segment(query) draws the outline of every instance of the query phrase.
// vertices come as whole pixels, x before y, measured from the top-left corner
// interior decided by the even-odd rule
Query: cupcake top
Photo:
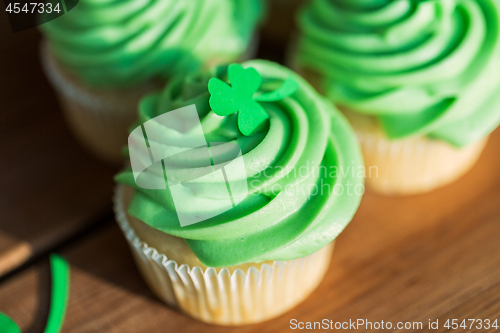
[[[324,93],[339,105],[363,114],[376,116],[389,138],[395,139],[416,135],[425,135],[444,140],[456,146],[463,146],[487,136],[500,122],[500,35],[500,2],[496,0],[435,0],[425,1],[403,0],[398,1],[380,0],[312,0],[303,10],[298,18],[301,31],[296,61],[298,67],[320,73],[322,78],[319,84]]]
[[[116,181],[136,188],[127,212],[148,225],[168,234],[183,238],[200,261],[206,266],[221,267],[272,260],[288,260],[309,255],[334,240],[351,220],[359,204],[363,190],[363,162],[354,134],[344,117],[303,79],[289,69],[268,61],[254,60],[238,65],[224,66],[172,80],[163,91],[143,98],[139,106],[139,123],[147,134],[148,145],[153,155],[162,154],[173,157],[163,160],[162,165],[157,171],[151,170],[151,178],[138,187],[137,174],[130,169],[116,175]],[[181,151],[194,140],[191,135],[198,130],[195,125],[187,126],[174,117],[166,121],[154,121],[181,108],[187,110],[195,105],[204,135],[209,147],[209,157],[205,158],[207,147]],[[200,217],[213,216],[197,223],[181,227],[180,216]],[[232,197],[233,207],[218,215],[218,210],[227,197],[228,189]],[[135,156],[135,163],[143,163],[143,168],[151,164],[149,151],[140,156]],[[140,126],[133,130],[129,140],[129,150],[138,142],[132,137],[135,131],[142,132]],[[206,167],[210,170],[194,180],[191,175]],[[224,178],[217,172],[224,166]],[[239,172],[233,172],[239,164]]]
[[[254,30],[262,15],[262,0],[192,0],[188,1],[168,0],[136,0],[132,1],[112,0],[80,0],[77,6],[66,14],[41,26],[42,31],[49,40],[51,48],[61,62],[87,84],[97,87],[124,87],[136,85],[155,77],[168,77],[174,74],[192,70],[208,62],[217,63],[234,60],[241,56],[249,46]]]

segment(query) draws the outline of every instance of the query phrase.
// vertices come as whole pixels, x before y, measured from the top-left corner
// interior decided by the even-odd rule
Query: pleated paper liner
[[[392,195],[407,195],[428,192],[451,183],[460,178],[474,166],[485,146],[488,138],[484,139],[460,149],[454,147],[442,141],[421,137],[399,140],[388,140],[382,137],[377,137],[367,133],[357,133],[365,161],[368,175],[366,179],[367,187],[383,194]],[[371,169],[374,165],[378,170]]]
[[[388,195],[410,195],[428,192],[449,184],[457,180],[471,169],[477,161],[485,147],[488,137],[461,148],[455,147],[442,140],[432,139],[425,136],[418,136],[396,140],[390,140],[385,135],[374,117],[362,115],[342,107],[336,106],[346,115],[356,134],[361,147],[365,163],[366,181],[366,187],[381,194]],[[290,62],[320,93],[322,76],[314,71],[299,66],[293,62],[293,48],[297,44],[292,42],[290,46],[291,51]]]
[[[303,258],[286,261],[275,261],[270,264],[249,264],[245,264],[246,272],[236,266],[225,268],[214,268],[190,267],[184,264],[180,265],[155,249],[139,238],[129,222],[129,217],[126,212],[124,196],[125,186],[119,185],[115,190],[114,206],[116,218],[128,242],[139,270],[152,291],[167,304],[203,322],[222,325],[240,325],[261,322],[280,315],[295,306],[303,300],[315,289],[322,279],[329,265],[334,243],[331,243],[315,253]]]
[[[379,193],[390,195],[407,195],[428,192],[451,183],[461,177],[475,165],[489,138],[483,139],[462,148],[455,147],[444,141],[423,136],[418,136],[395,140],[388,139],[374,118],[356,114],[346,109],[342,110],[349,120],[355,131],[362,149],[365,162],[367,187]]]

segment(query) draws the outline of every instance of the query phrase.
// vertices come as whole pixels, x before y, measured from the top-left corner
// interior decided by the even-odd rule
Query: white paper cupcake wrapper
[[[361,146],[365,160],[367,177],[366,182],[368,187],[385,194],[415,194],[430,191],[450,183],[462,176],[475,164],[487,142],[487,138],[459,149],[439,140],[433,140],[423,137],[418,137],[399,140],[390,140],[383,137],[378,133],[355,131]]]
[[[314,290],[322,279],[329,264],[333,246],[333,242],[308,257],[287,261],[274,261],[272,265],[263,264],[260,269],[252,267],[245,273],[241,269],[237,269],[231,274],[227,268],[223,268],[217,273],[216,269],[196,267],[191,268],[186,265],[179,265],[139,239],[130,225],[123,204],[123,186],[118,186],[115,192],[114,207],[117,221],[129,244],[136,262],[144,278],[154,293],[168,305],[180,309],[191,316],[204,322],[226,325],[238,325],[263,321],[279,315],[298,304]]]

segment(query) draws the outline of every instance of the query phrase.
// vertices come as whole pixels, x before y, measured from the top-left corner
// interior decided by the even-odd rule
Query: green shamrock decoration
[[[211,78],[208,84],[208,89],[211,95],[209,102],[211,108],[217,115],[226,116],[238,112],[238,127],[241,133],[246,136],[252,135],[262,128],[269,117],[268,114],[259,102],[267,102],[280,100],[293,94],[298,88],[298,84],[290,77],[286,79],[279,89],[268,93],[257,94],[262,82],[262,76],[253,68],[244,68],[238,64],[231,64],[228,68],[228,74],[230,85],[217,78]]]

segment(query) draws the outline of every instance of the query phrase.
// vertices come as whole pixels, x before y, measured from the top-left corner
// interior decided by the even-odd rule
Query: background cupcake
[[[138,100],[145,93],[153,90],[174,74],[181,74],[202,67],[248,57],[252,50],[252,40],[256,27],[262,15],[262,4],[260,0],[196,0],[190,1],[160,0],[119,1],[81,0],[75,8],[68,13],[40,27],[46,38],[42,46],[42,61],[46,72],[57,92],[68,122],[81,142],[104,159],[115,162],[120,161],[120,149],[126,143],[127,129],[134,119]]]
[[[379,192],[406,194],[428,191],[452,181],[462,175],[474,164],[485,144],[487,137],[500,121],[500,78],[497,74],[500,67],[500,38],[499,34],[500,4],[493,0],[382,1],[313,0],[300,14],[299,21],[301,34],[294,57],[294,66],[304,73],[311,82],[342,109],[350,120],[360,140],[366,164],[378,167],[378,177],[367,178],[367,184]]]
[[[149,148],[143,154],[135,149],[144,138],[134,137],[135,129],[128,140],[134,169],[122,172],[115,178],[120,184],[116,194],[115,207],[117,219],[129,242],[139,268],[153,291],[166,302],[201,320],[213,323],[234,325],[261,321],[279,315],[308,296],[321,280],[328,265],[334,240],[350,221],[359,204],[363,190],[362,160],[355,136],[344,117],[328,103],[303,79],[285,67],[266,61],[255,60],[227,67],[220,67],[204,73],[172,80],[161,93],[152,94],[141,101],[139,109],[139,123],[145,128]],[[195,126],[186,126],[173,118],[167,122],[157,120],[177,109],[188,110],[195,104],[207,146],[185,151],[187,142],[196,140],[191,137],[200,129]],[[222,212],[228,185],[231,191],[232,208]],[[185,180],[188,175],[209,167],[209,172],[195,179]],[[237,158],[244,166],[243,173],[236,174],[232,171]],[[198,223],[182,226],[185,217],[202,219]],[[172,156],[163,160],[158,168],[158,159],[151,160],[150,153],[154,156]],[[147,177],[142,179],[137,170],[148,169]],[[224,169],[225,178],[217,178],[217,172]],[[257,113],[264,116],[255,122]],[[182,189],[172,189],[181,183]]]

